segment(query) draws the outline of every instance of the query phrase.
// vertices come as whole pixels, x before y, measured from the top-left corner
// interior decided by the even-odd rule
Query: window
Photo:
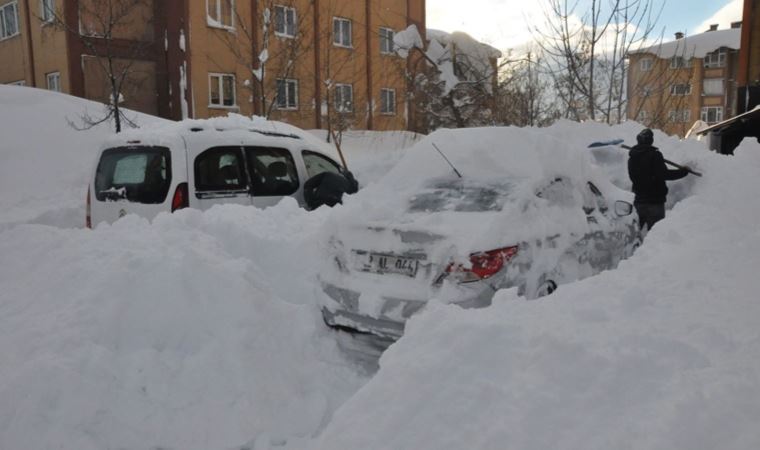
[[[689,84],[673,84],[675,85],[671,85],[670,94],[673,95],[689,95],[691,92],[691,85]]]
[[[18,25],[18,11],[17,2],[13,1],[4,5],[0,6],[0,39],[4,39],[12,37],[19,34]]]
[[[207,24],[213,27],[226,28],[230,29],[234,28],[234,19],[233,15],[234,7],[234,0],[207,0]]]
[[[334,17],[333,20],[333,44],[337,46],[351,48],[352,46],[352,24],[351,20],[342,18]]]
[[[721,122],[723,119],[723,107],[703,107],[701,111],[701,120],[708,123],[712,123]]]
[[[288,150],[280,148],[254,147],[246,147],[245,149],[249,172],[252,178],[252,193],[253,197],[270,196],[284,196],[293,194],[298,190],[299,181],[294,159]]]
[[[296,8],[277,5],[275,7],[275,34],[278,36],[293,38],[296,34]]]
[[[380,28],[379,34],[380,40],[380,54],[394,54],[394,30],[387,28]]]
[[[55,20],[55,0],[40,0],[40,18],[43,23],[49,23]]]
[[[381,114],[394,115],[396,112],[396,98],[394,89],[388,89],[384,88],[380,90],[381,110]]]
[[[704,95],[724,95],[724,85],[722,77],[717,79],[703,79],[703,91]]]
[[[9,85],[22,86],[26,86],[26,84],[25,80],[19,80],[14,82],[8,83]]]
[[[235,76],[228,74],[209,74],[209,105],[219,107],[235,107],[236,103],[235,90]]]
[[[643,73],[645,71],[649,71],[652,69],[653,61],[651,58],[645,58],[640,60],[640,69]]]
[[[636,120],[640,123],[645,124],[647,123],[649,119],[649,115],[648,111],[644,110],[640,110],[637,115]]]
[[[132,202],[151,204],[164,203],[170,188],[172,174],[171,169],[171,159],[169,149],[165,147],[143,147],[138,149],[132,148],[113,148],[104,151],[98,164],[95,180],[95,198],[100,201],[114,201],[126,199]]]
[[[643,86],[641,90],[642,94],[644,97],[648,97],[652,95],[653,89],[651,86]]]
[[[352,85],[348,84],[336,84],[334,91],[334,101],[335,107],[338,112],[344,113],[349,112],[353,112],[353,89]]]
[[[46,74],[47,85],[47,89],[53,91],[57,92],[61,92],[60,81],[60,72],[54,72]]]
[[[683,68],[687,68],[691,67],[691,61],[692,60],[681,57],[672,57],[670,67],[673,69]]]
[[[668,118],[671,123],[688,123],[690,120],[690,110],[686,109],[681,109],[677,110],[673,110],[669,111],[669,115]]]
[[[196,191],[243,191],[248,189],[248,181],[245,174],[245,166],[240,147],[215,147],[202,152],[195,160],[194,165],[195,183]]]
[[[717,68],[724,67],[726,63],[726,59],[727,53],[725,48],[721,48],[713,52],[705,55],[704,62],[704,68]]]
[[[278,109],[297,109],[298,105],[298,81],[291,79],[276,79],[276,105]]]
[[[340,174],[341,170],[337,163],[318,153],[305,150],[302,153],[303,158],[306,168],[307,176],[310,178],[324,172],[330,172]]]

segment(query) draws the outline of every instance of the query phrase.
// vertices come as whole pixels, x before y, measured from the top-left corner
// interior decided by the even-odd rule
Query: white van
[[[135,214],[152,220],[158,213],[189,207],[204,210],[214,205],[231,203],[264,207],[274,205],[285,196],[292,196],[305,207],[303,187],[305,180],[326,171],[344,174],[344,168],[321,149],[319,143],[295,134],[265,130],[236,125],[228,127],[219,126],[223,121],[188,121],[151,131],[138,130],[122,133],[108,140],[100,149],[88,189],[86,226],[90,227],[101,222],[112,222],[128,214]]]

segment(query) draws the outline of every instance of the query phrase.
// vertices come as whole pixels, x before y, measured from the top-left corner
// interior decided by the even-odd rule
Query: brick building
[[[0,82],[47,88],[98,101],[108,101],[111,86],[102,68],[107,53],[124,72],[123,106],[170,119],[214,117],[232,112],[265,115],[305,128],[327,128],[328,122],[360,129],[406,129],[414,111],[406,103],[407,84],[403,73],[410,62],[393,53],[393,34],[414,24],[423,34],[425,29],[425,0],[0,0]],[[105,27],[97,10],[112,2],[125,8],[109,39],[103,38]]]
[[[647,126],[660,129],[667,133],[683,137],[697,119],[711,125],[736,114],[736,77],[739,65],[739,53],[741,30],[741,22],[735,22],[730,29],[720,30],[714,24],[707,32],[687,37],[678,32],[673,41],[631,52],[628,73],[628,117]]]

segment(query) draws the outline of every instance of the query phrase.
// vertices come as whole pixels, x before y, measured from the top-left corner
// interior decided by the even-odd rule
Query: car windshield
[[[160,147],[124,147],[105,150],[101,156],[96,174],[95,183],[96,198],[100,201],[106,201],[127,200],[131,202],[150,204],[156,204],[163,203],[167,196],[171,181],[171,171],[170,154],[168,148]]]
[[[454,180],[435,180],[429,183],[418,193],[409,200],[408,212],[440,212],[444,211],[473,212],[498,211],[502,209],[505,204],[510,198],[514,190],[514,185],[509,182],[488,183],[467,181],[462,179]]]

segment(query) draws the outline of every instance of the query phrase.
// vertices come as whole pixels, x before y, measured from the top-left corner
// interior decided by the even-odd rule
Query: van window
[[[168,194],[171,182],[171,162],[169,149],[164,147],[121,147],[106,150],[102,153],[96,173],[95,182],[95,195],[98,201],[106,201],[127,200],[131,202],[150,204],[159,204],[164,202]]]
[[[288,150],[280,148],[256,147],[245,147],[249,171],[251,175],[253,196],[286,196],[295,193],[299,186],[299,180],[293,156]]]
[[[306,167],[307,176],[310,178],[323,172],[331,172],[339,174],[341,173],[340,167],[334,162],[328,158],[315,152],[304,150],[302,153],[304,162]]]
[[[214,147],[203,152],[194,160],[195,187],[196,191],[239,191],[248,189],[248,182],[242,155],[240,147]]]

